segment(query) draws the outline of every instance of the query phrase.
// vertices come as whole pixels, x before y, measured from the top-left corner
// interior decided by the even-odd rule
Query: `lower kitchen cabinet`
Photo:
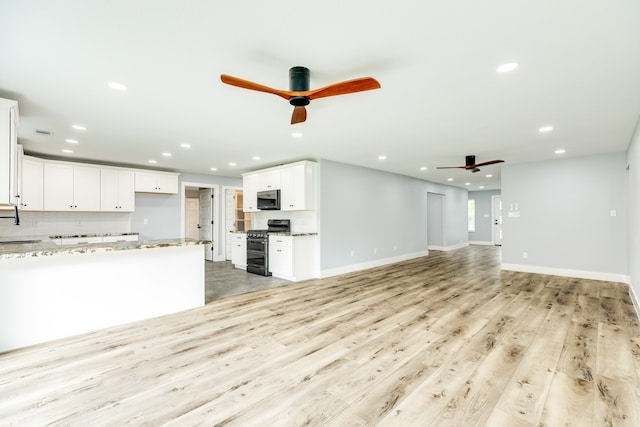
[[[247,252],[246,237],[246,233],[232,233],[232,264],[237,268],[246,269],[247,265]]]
[[[316,241],[315,236],[291,236],[269,235],[269,270],[273,276],[284,279],[294,281],[304,280],[316,277]]]

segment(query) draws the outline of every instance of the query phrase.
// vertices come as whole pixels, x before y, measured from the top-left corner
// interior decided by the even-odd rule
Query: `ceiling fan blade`
[[[223,83],[234,86],[246,89],[274,94],[288,100],[293,96],[291,92],[275,89],[270,87],[246,80],[235,77],[229,75],[221,74],[220,78]]]
[[[465,169],[468,167],[464,166],[453,166],[449,167],[437,167],[437,169],[449,169],[456,168]]]
[[[306,120],[307,114],[306,108],[303,106],[295,106],[292,114],[291,123],[292,125],[298,123],[304,122]]]
[[[504,160],[494,160],[490,161],[479,163],[473,166],[476,167],[477,167],[489,165],[493,164],[500,163],[504,162]]]
[[[376,89],[380,88],[381,86],[378,81],[370,77],[365,77],[332,84],[321,88],[303,92],[305,96],[311,99],[316,99],[326,97],[346,94]]]

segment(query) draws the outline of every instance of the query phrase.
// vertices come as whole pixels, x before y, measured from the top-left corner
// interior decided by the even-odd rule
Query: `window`
[[[469,201],[468,199],[468,231],[471,232],[475,232],[475,201],[474,199],[470,199]]]

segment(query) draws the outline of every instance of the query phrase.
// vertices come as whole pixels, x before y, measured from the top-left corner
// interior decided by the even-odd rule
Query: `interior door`
[[[203,240],[209,240],[213,242],[213,230],[214,226],[213,221],[213,189],[209,188],[199,188],[199,238]],[[205,259],[208,260],[213,261],[213,252],[214,244],[205,246]]]
[[[502,212],[502,201],[501,196],[492,196],[492,206],[493,228],[493,239],[494,245],[502,246],[502,225],[503,221]]]

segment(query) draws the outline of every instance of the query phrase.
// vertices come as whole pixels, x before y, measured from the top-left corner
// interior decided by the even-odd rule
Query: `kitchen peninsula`
[[[78,245],[59,245],[47,238],[41,239],[29,239],[27,243],[0,242],[0,352],[144,319],[202,306],[205,301],[203,247],[209,241],[179,239],[106,242]]]

